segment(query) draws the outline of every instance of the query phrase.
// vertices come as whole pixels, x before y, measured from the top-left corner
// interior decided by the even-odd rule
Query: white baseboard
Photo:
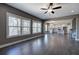
[[[28,40],[41,36],[43,35],[39,35],[37,36],[33,36],[35,37],[28,38],[21,40],[15,42],[9,43],[2,45],[0,45],[0,48],[6,47],[14,44],[22,42]]]

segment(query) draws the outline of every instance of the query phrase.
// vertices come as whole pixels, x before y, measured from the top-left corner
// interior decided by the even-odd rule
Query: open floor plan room
[[[79,3],[0,3],[0,55],[79,55]]]

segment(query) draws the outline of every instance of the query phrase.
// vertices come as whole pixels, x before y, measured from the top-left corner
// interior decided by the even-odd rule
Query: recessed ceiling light
[[[70,12],[75,12],[73,10]]]

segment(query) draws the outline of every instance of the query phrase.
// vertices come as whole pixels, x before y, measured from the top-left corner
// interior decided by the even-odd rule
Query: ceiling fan
[[[50,11],[53,15],[55,13],[54,10],[62,8],[62,6],[59,6],[53,7],[54,5],[54,3],[49,3],[49,4],[48,8],[41,8],[41,10],[47,10],[43,13],[45,14],[50,10],[52,11]]]

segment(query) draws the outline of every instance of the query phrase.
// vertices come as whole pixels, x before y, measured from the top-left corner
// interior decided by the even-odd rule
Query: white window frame
[[[41,29],[42,29],[42,23],[40,22],[37,23],[39,24],[40,23],[41,26],[39,27],[38,26],[37,29],[38,34],[39,33],[43,32],[42,31]],[[39,32],[38,31],[38,30],[40,28],[41,31]]]
[[[32,32],[34,35],[36,33],[41,33],[42,32],[41,28],[42,28],[42,23],[39,21],[33,21],[33,23],[36,22],[37,24],[37,26],[35,27],[32,25]],[[41,26],[39,28],[38,26],[38,23],[41,23]],[[36,32],[34,33],[34,32],[33,28],[36,28]],[[39,32],[38,31],[38,30],[40,28],[41,31]]]
[[[22,20],[26,20],[29,21],[30,25],[29,23],[30,26],[29,27],[25,26],[22,26],[22,22],[24,21],[21,21],[21,34],[24,35],[31,34],[31,31],[29,33],[23,34],[22,33],[22,28],[24,27],[25,28],[29,28],[31,30],[31,19],[27,18],[21,17]]]
[[[31,24],[31,19],[20,16],[17,15],[12,13],[7,12],[6,15],[6,37],[9,38],[21,36],[23,35],[22,33],[22,19],[30,20],[30,26]],[[20,26],[20,34],[18,35],[9,36],[9,25],[8,21],[9,23],[8,18],[9,16],[16,17],[21,19],[20,22],[21,23]],[[24,34],[24,35],[28,35],[29,34]],[[31,28],[30,27],[30,29],[31,29]],[[31,32],[30,33],[31,35]]]

